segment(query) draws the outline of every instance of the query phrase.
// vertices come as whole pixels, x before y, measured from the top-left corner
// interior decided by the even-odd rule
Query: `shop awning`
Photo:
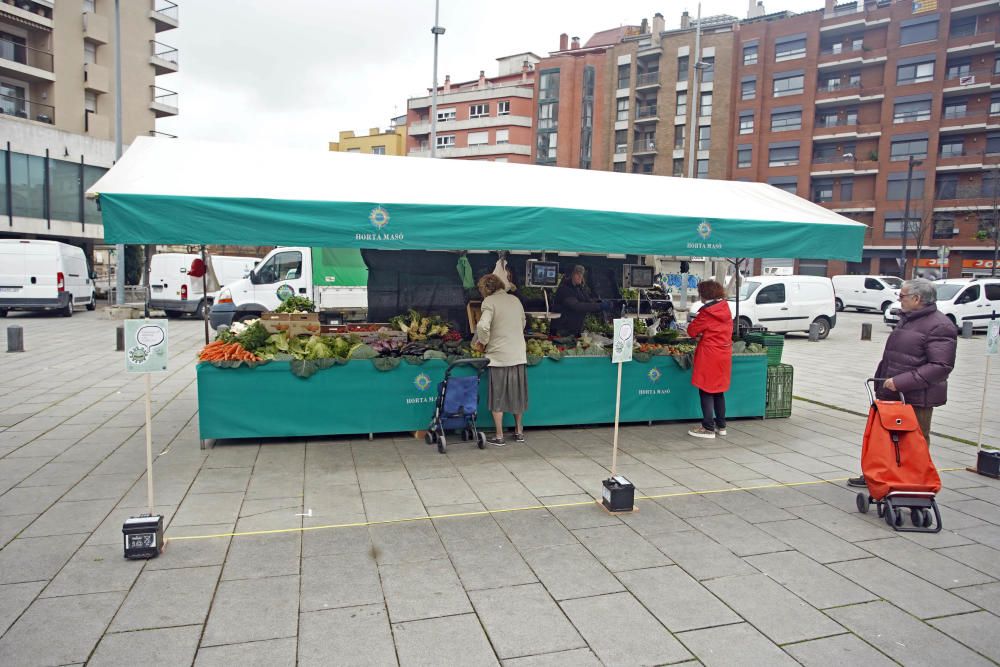
[[[312,152],[139,136],[119,162],[87,192],[99,196],[108,243],[167,244],[288,245],[398,249],[502,249],[738,257],[792,257],[859,261],[866,226],[766,184],[666,177],[465,160],[438,160],[316,151]]]

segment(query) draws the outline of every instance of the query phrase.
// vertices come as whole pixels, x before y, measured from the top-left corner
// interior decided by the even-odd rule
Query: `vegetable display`
[[[284,300],[273,312],[278,313],[311,313],[316,311],[315,303],[310,298],[294,295]]]
[[[410,341],[425,340],[429,338],[444,336],[450,332],[450,326],[437,315],[425,315],[415,310],[411,309],[407,314],[394,317],[389,321],[393,326],[406,333]]]

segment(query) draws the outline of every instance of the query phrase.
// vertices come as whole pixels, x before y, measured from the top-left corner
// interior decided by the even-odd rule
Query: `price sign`
[[[126,368],[127,372],[146,373],[167,370],[167,362],[168,358],[167,347],[167,319],[125,320],[125,350]]]
[[[622,363],[631,361],[634,341],[634,322],[632,318],[614,319],[614,328],[612,358],[612,363]]]

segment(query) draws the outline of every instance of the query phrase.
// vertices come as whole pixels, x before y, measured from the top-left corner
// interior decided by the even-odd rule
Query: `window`
[[[946,79],[952,79],[967,76],[971,73],[971,58],[960,58],[958,59],[949,59],[946,64]]]
[[[992,132],[986,136],[985,155],[993,155],[1000,154],[1000,133]]]
[[[813,158],[813,162],[820,163],[830,163],[844,160],[844,154],[854,154],[857,146],[853,143],[842,144],[828,143],[814,143]]]
[[[755,99],[756,93],[756,79],[752,79],[741,82],[741,100],[750,100]]]
[[[302,272],[302,254],[298,251],[287,251],[278,253],[265,262],[257,272],[258,281],[263,284],[271,284],[282,281],[299,279]]]
[[[976,35],[977,17],[972,16],[967,18],[953,18],[950,24],[949,37],[964,37]]]
[[[476,104],[470,105],[469,117],[474,118],[489,117],[489,103],[482,103],[480,104]]]
[[[617,89],[623,89],[628,88],[630,84],[630,77],[631,65],[629,64],[618,65]]]
[[[744,114],[741,114],[739,120],[739,134],[752,134],[754,130],[754,116],[752,112]]]
[[[831,177],[830,179],[813,179],[812,186],[812,201],[816,203],[827,202],[833,201],[834,181]]]
[[[509,129],[498,129],[496,132],[496,144],[509,144]]]
[[[97,113],[97,93],[93,91],[85,91],[85,111],[92,113]]]
[[[866,278],[864,282],[864,289],[879,291],[883,291],[885,289],[883,284],[879,280],[872,278]]]
[[[83,12],[96,13],[96,0],[83,0]]]
[[[634,152],[651,152],[656,150],[654,133],[638,133],[635,135],[633,147]]]
[[[1000,96],[994,95],[991,99],[989,109],[989,115],[996,115],[1000,114]]]
[[[769,184],[776,188],[794,195],[797,194],[797,183],[795,178],[787,179],[783,178],[773,179],[768,181]]]
[[[683,149],[684,144],[685,132],[685,125],[676,125],[674,135],[674,149],[677,150]]]
[[[846,109],[845,116],[845,125],[852,126],[857,125],[858,119],[858,111],[856,108]]]
[[[622,154],[627,153],[628,146],[627,143],[627,130],[615,130],[615,154]]]
[[[799,130],[802,126],[802,111],[792,111],[788,112],[776,112],[771,115],[771,132],[777,132]]]
[[[386,147],[383,145],[372,146],[372,154],[379,155],[386,155]]]
[[[1000,75],[1000,57],[997,57],[994,62],[993,70],[993,74],[996,75]]]
[[[653,173],[654,161],[648,161],[638,164],[633,164],[633,173],[649,174]]]
[[[686,116],[687,112],[687,92],[681,91],[676,93],[676,116]]]
[[[894,107],[894,123],[898,124],[908,122],[925,121],[930,120],[931,114],[931,100],[928,99],[910,102],[897,102]]]
[[[957,199],[958,185],[959,178],[958,174],[941,174],[936,177],[937,185],[937,199],[948,200]]]
[[[710,83],[714,81],[714,57],[703,57],[702,62],[704,65],[702,72],[701,79],[702,83]]]
[[[539,95],[540,99],[558,99],[559,95],[560,73],[558,69],[550,69],[541,72],[539,82]]]
[[[696,164],[697,170],[696,177],[700,179],[704,179],[708,178],[709,160],[705,159],[699,159]]]
[[[594,103],[595,77],[596,70],[593,65],[588,65],[584,68],[583,77],[581,108],[580,151],[579,168],[586,169],[591,168],[592,150]]]
[[[840,182],[840,200],[845,202],[853,200],[853,178],[842,178]]]
[[[699,117],[709,117],[712,115],[713,101],[713,92],[702,92],[700,95],[700,104]]]
[[[996,194],[1000,193],[1000,179],[996,179],[996,172],[991,170],[992,171],[984,172],[983,171],[979,196],[984,198],[988,197],[992,197]]]
[[[887,185],[887,200],[904,201],[906,197],[906,187],[907,183],[904,172],[904,178],[897,180],[890,180]],[[925,180],[922,174],[918,175],[915,171],[912,181],[910,200],[912,202],[923,197]]]
[[[933,61],[913,64],[901,65],[897,66],[897,84],[909,84],[925,82],[933,80],[935,62]]]
[[[804,37],[798,39],[777,43],[775,47],[775,62],[780,62],[805,57],[806,49],[806,38]]]
[[[773,85],[773,93],[774,97],[780,97],[802,93],[804,86],[804,74],[793,74],[791,75],[778,75],[774,78]]]
[[[969,287],[956,299],[955,303],[958,305],[975,302],[979,300],[980,296],[980,286],[977,284]]]
[[[613,172],[625,173],[625,166],[626,166],[624,162],[618,162],[613,164]]]
[[[891,147],[890,160],[895,161],[908,160],[911,156],[916,159],[922,159],[927,157],[928,151],[928,138],[920,138],[918,139],[905,139],[895,140],[891,142]]]
[[[757,304],[773,304],[784,303],[786,298],[785,291],[785,287],[784,283],[776,283],[762,288],[757,292],[756,301]]]
[[[758,47],[755,43],[754,45],[748,45],[743,47],[743,64],[746,65],[758,64]]]
[[[538,83],[539,96],[537,112],[535,158],[537,164],[554,164],[557,156],[560,75],[560,69],[546,69],[539,72]]]
[[[940,145],[940,157],[944,158],[957,157],[964,155],[964,137],[960,136],[946,136],[941,138]]]
[[[350,153],[360,153],[361,151],[360,147],[355,147],[353,148],[347,148],[345,152]]]
[[[91,64],[95,64],[97,61],[96,55],[97,51],[97,44],[86,40],[84,43],[84,63]]]
[[[840,125],[839,118],[839,113],[836,111],[828,111],[822,112],[822,111],[818,113],[816,121],[816,126],[822,128],[834,127]]]
[[[698,131],[698,150],[709,150],[711,143],[711,126],[699,126]]]
[[[943,111],[943,119],[953,119],[964,118],[967,114],[967,100],[962,99],[945,100]]]
[[[616,120],[621,121],[627,121],[629,116],[629,99],[627,98],[617,99],[617,111]]]
[[[769,166],[773,167],[780,166],[794,166],[799,164],[799,146],[797,143],[791,146],[771,147],[769,150]]]
[[[543,163],[555,163],[557,155],[557,140],[558,134],[554,132],[547,132],[545,133],[539,133],[537,137],[536,154],[536,162]]]
[[[497,107],[497,112],[498,116],[509,115],[510,113],[510,100],[503,100],[498,102]]]
[[[938,36],[938,19],[931,20],[909,25],[903,25],[900,32],[900,45],[903,46],[920,42],[925,42],[935,40]]]
[[[684,160],[680,158],[673,159],[672,172],[673,177],[684,177]]]
[[[468,146],[472,146],[487,145],[489,142],[489,131],[479,131],[477,132],[470,132],[468,135]]]
[[[737,168],[746,168],[752,166],[752,147],[747,147],[737,149]]]
[[[677,58],[678,68],[677,82],[688,81],[689,61],[689,56],[682,56]]]
[[[456,120],[456,110],[452,108],[450,109],[437,109],[437,122]]]
[[[1000,301],[1000,283],[985,283],[985,295],[987,300],[992,301]]]
[[[455,144],[456,135],[438,135],[436,138],[436,145],[438,148],[445,147],[453,147]]]
[[[937,214],[933,222],[932,235],[934,239],[951,239],[954,237],[955,221],[953,216],[947,215]]]

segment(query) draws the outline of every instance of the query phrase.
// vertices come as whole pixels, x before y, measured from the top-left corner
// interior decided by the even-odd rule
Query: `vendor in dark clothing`
[[[553,307],[554,312],[560,313],[560,318],[553,320],[553,325],[557,334],[561,336],[578,336],[582,333],[584,321],[587,313],[596,313],[604,309],[604,305],[593,295],[584,283],[585,268],[580,265],[576,265],[571,273],[564,278],[555,295]]]

